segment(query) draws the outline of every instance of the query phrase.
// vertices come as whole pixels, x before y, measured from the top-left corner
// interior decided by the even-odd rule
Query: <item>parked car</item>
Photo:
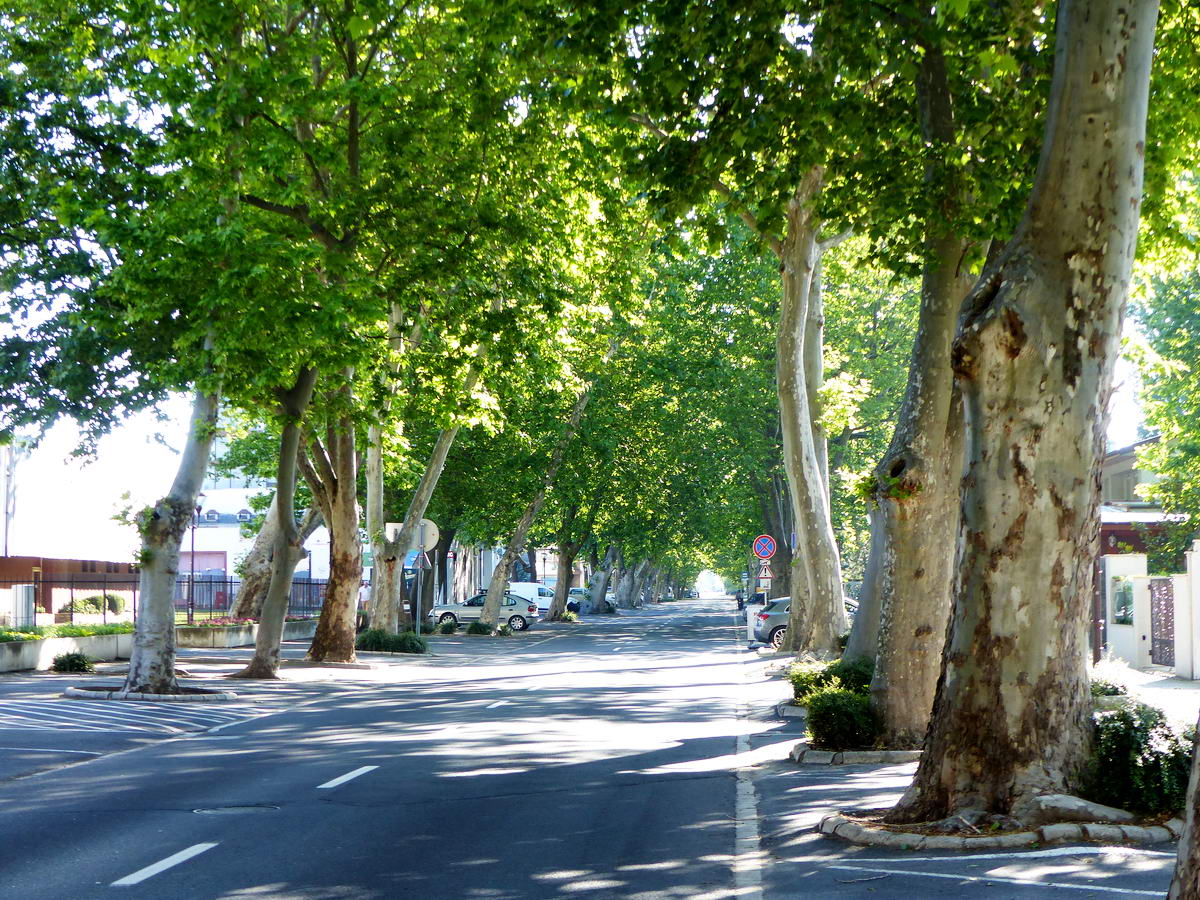
[[[776,648],[780,647],[785,639],[790,610],[790,598],[778,598],[767,603],[762,610],[754,615],[753,639]]]
[[[569,588],[566,607],[568,612],[579,613],[583,605],[587,600],[589,596],[589,591],[584,588]]]
[[[525,599],[536,604],[539,614],[543,614],[547,612],[554,596],[554,590],[538,582],[509,582],[507,588],[508,592]]]
[[[539,619],[537,604],[513,593],[505,593],[497,620],[498,624],[506,624],[515,631],[524,631]],[[431,622],[438,624],[447,622],[468,623],[479,621],[486,598],[486,590],[457,604],[435,605],[428,615]]]

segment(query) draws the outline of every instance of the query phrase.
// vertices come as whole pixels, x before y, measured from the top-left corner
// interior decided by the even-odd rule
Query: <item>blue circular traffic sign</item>
[[[753,543],[753,552],[755,556],[761,559],[770,559],[776,551],[776,543],[774,537],[764,534],[756,537]]]

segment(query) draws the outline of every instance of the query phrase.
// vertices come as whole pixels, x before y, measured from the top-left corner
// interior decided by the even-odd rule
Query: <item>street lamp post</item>
[[[196,502],[192,518],[191,529],[187,613],[187,622],[189,626],[194,624],[194,612],[195,608],[194,599],[195,565],[195,534],[205,495],[202,493],[197,495]]]

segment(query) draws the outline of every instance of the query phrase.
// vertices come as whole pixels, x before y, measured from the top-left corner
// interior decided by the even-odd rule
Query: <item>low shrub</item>
[[[436,627],[432,622],[423,622],[420,626],[420,633],[424,635],[435,633]]]
[[[834,751],[871,748],[879,736],[880,726],[870,704],[869,698],[862,693],[846,690],[838,686],[836,678],[831,684],[819,687],[806,696],[807,723],[811,744],[816,748]]]
[[[64,611],[74,614],[87,614],[100,615],[104,613],[121,614],[124,610],[126,601],[123,596],[108,593],[92,595],[74,599],[64,607]]]
[[[438,630],[441,634],[446,635],[454,634],[458,629],[458,623],[453,620],[448,620],[438,624]]]
[[[56,672],[71,673],[92,673],[96,670],[93,663],[85,654],[78,652],[69,652],[55,656],[50,669]]]
[[[1089,800],[1143,814],[1174,813],[1184,809],[1192,755],[1192,735],[1173,731],[1161,710],[1141,704],[1097,712],[1093,716],[1093,749],[1080,795]]]
[[[481,622],[471,622],[465,632],[469,635],[490,635],[494,632],[491,627]]]
[[[408,631],[397,635],[390,635],[391,640],[387,649],[391,652],[413,654],[422,654],[428,651],[428,643],[425,638],[412,631]]]
[[[358,650],[369,651],[418,654],[427,652],[428,646],[427,641],[422,637],[411,631],[404,632],[399,634],[390,633],[382,629],[375,628],[365,630],[357,636],[355,645]]]
[[[842,689],[864,695],[868,694],[874,668],[874,661],[868,657],[861,657],[854,660],[840,659],[831,663],[807,662],[794,664],[789,672],[789,679],[792,685],[795,700],[802,705],[813,692],[836,683]]]
[[[514,635],[514,629],[506,624],[500,626],[497,630],[497,635],[503,637],[510,637]]]
[[[356,636],[355,646],[357,650],[370,651],[383,651],[386,649],[385,645],[389,636],[388,632],[380,628],[371,628],[363,631]]]
[[[1091,696],[1095,697],[1110,696],[1122,696],[1127,695],[1128,691],[1125,685],[1115,681],[1102,677],[1093,677],[1090,684]]]
[[[570,611],[565,611],[561,617],[561,621],[573,623],[579,621],[579,615]]]

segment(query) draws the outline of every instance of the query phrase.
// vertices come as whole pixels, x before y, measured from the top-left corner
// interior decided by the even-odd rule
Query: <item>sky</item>
[[[94,559],[119,562],[132,561],[139,545],[134,528],[115,522],[112,517],[125,507],[140,508],[167,494],[177,468],[189,413],[188,398],[174,398],[162,409],[171,419],[162,423],[149,411],[133,417],[125,426],[101,440],[96,458],[91,461],[70,457],[79,437],[73,422],[56,424],[30,456],[18,463],[16,512],[9,534],[9,555]],[[1134,394],[1137,370],[1124,360],[1118,366],[1109,435],[1110,447],[1123,447],[1137,441],[1140,416]]]

